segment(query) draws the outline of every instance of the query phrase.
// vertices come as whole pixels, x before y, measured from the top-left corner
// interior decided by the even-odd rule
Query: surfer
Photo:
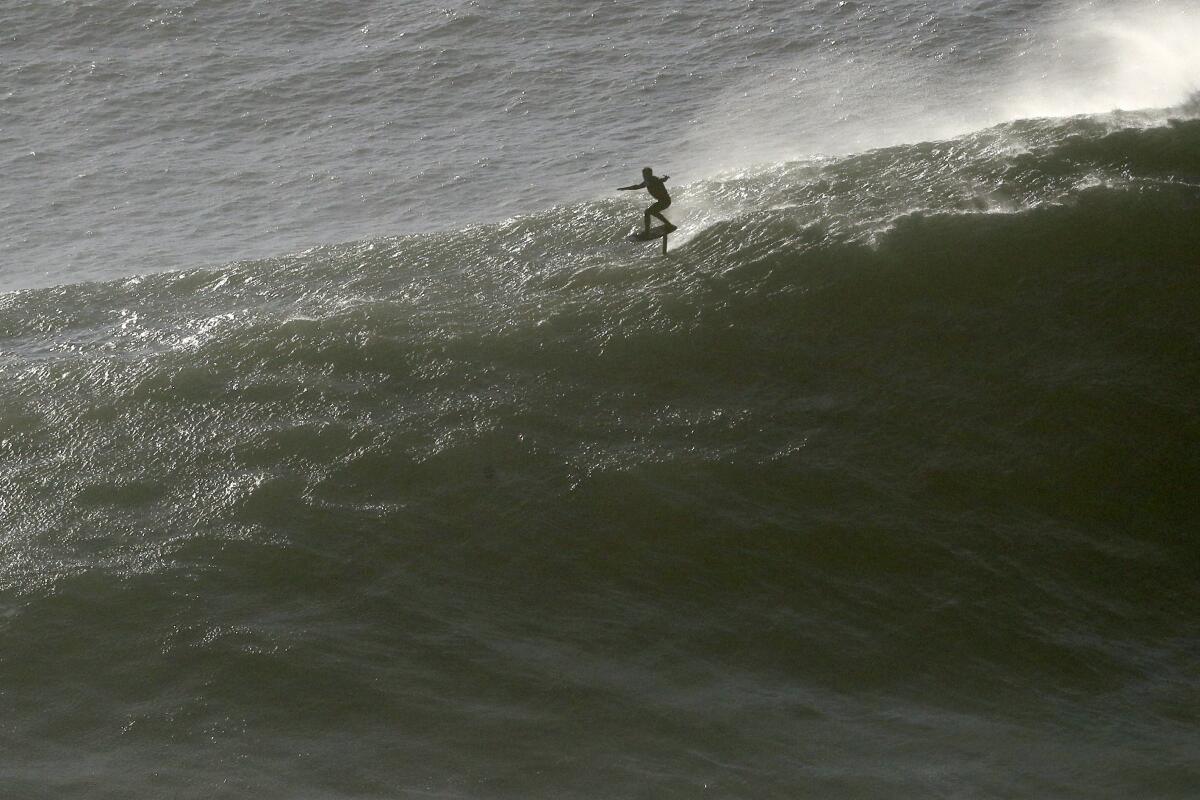
[[[642,169],[643,181],[639,184],[621,187],[617,190],[636,190],[645,188],[657,202],[651,205],[644,213],[645,229],[648,234],[650,227],[650,220],[651,216],[657,217],[665,224],[667,233],[676,230],[675,226],[660,213],[671,205],[671,199],[664,184],[670,178],[666,174],[660,178],[654,175],[650,166]]]

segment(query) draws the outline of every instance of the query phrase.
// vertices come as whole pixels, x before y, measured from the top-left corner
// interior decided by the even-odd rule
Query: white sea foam
[[[1016,85],[998,105],[1001,114],[1007,118],[1036,117],[1058,117],[1077,114],[1174,106],[1185,102],[1200,86],[1200,9],[1173,3],[1155,2],[1098,8],[1090,6],[1058,19],[1040,45],[1023,54]]]

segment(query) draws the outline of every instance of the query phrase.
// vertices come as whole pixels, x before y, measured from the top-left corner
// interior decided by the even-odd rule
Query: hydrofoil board
[[[676,226],[658,225],[647,230],[640,230],[633,233],[628,237],[627,241],[642,242],[652,241],[663,237],[676,230]]]

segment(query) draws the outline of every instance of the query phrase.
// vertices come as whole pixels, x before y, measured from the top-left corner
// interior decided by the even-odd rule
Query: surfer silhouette
[[[643,181],[639,184],[621,187],[617,190],[636,190],[645,188],[657,202],[651,205],[644,213],[645,231],[649,233],[651,216],[656,217],[665,224],[667,233],[676,230],[675,226],[660,213],[671,205],[671,198],[664,185],[669,176],[665,175],[660,178],[654,175],[650,166],[642,169]]]

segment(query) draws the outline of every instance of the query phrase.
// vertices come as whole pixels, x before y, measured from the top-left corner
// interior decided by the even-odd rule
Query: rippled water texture
[[[1200,510],[1200,121],[1187,97],[1189,16],[1158,4],[1121,9],[1010,2],[545,6],[209,3],[9,3],[3,45],[6,228],[0,334],[0,796],[19,798],[1013,798],[1191,798],[1200,782],[1200,701],[1196,533]],[[623,240],[640,218],[640,198],[614,192],[647,160],[673,176],[671,252]],[[1161,81],[1138,80],[1140,65],[1154,64]]]
[[[52,284],[276,255],[323,243],[460,227],[603,197],[651,163],[680,185],[744,166],[956,134],[1019,117],[1172,105],[1200,82],[1194,15],[1161,4],[1006,0],[867,2],[757,0],[731,3],[597,2],[573,7],[531,2],[242,2],[233,0],[60,2],[12,0],[6,4],[0,47],[0,164],[6,183],[0,206],[6,233],[0,245],[0,287]]]

